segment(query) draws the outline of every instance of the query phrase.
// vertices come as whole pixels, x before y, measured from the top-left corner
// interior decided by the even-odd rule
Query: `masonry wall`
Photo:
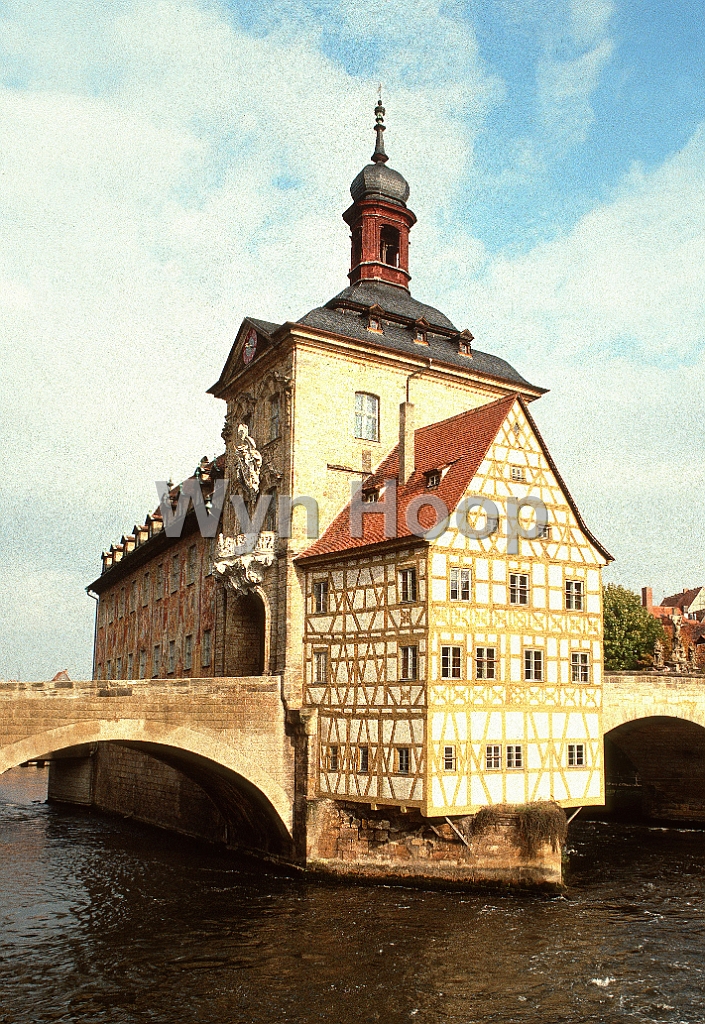
[[[93,805],[100,810],[129,817],[156,826],[213,843],[225,843],[227,839],[227,826],[223,817],[213,802],[203,789],[176,769],[151,756],[118,744],[99,744],[92,760]]]
[[[473,833],[471,819],[458,819],[454,828],[441,818],[431,821],[414,809],[403,813],[389,806],[373,811],[368,807],[354,802],[320,800],[309,804],[307,865],[310,869],[329,874],[374,879],[396,879],[466,885],[471,884],[506,885],[514,887],[559,887],[562,883],[562,851],[560,842],[541,841],[528,855],[522,844],[518,815],[509,808],[503,809],[486,829]],[[559,807],[554,811],[565,820]]]

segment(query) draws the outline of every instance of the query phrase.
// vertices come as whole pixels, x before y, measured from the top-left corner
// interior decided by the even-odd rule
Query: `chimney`
[[[653,603],[653,593],[651,587],[643,587],[641,592],[642,600],[642,606],[652,613]]]
[[[407,401],[400,404],[399,447],[399,469],[398,482],[400,486],[406,485],[414,472],[415,466],[414,411],[414,405]]]

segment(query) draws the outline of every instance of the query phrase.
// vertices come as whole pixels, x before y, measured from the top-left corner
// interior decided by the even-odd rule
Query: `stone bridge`
[[[652,817],[670,820],[705,820],[705,678],[699,677],[646,673],[633,674],[610,674],[605,677],[603,693],[603,718],[607,803],[615,811],[629,807],[643,812]]]
[[[230,829],[247,848],[287,860],[296,860],[295,785],[295,726],[288,720],[279,677],[256,677],[131,681],[119,684],[106,682],[0,683],[0,774],[14,766],[60,752],[77,762],[96,752],[95,744],[110,744],[110,749],[139,752],[177,770],[206,792]]]

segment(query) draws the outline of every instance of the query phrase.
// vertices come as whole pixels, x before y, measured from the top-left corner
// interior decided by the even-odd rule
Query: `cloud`
[[[204,393],[216,379],[244,314],[294,320],[345,285],[349,234],[339,215],[349,203],[348,185],[373,149],[372,115],[378,75],[356,79],[337,55],[321,49],[332,18],[271,19],[268,27],[245,25],[237,12],[192,0],[111,0],[90,9],[77,0],[57,4],[10,3],[0,21],[0,159],[5,217],[0,246],[0,349],[5,387],[0,416],[0,502],[13,511],[0,524],[0,575],[46,581],[32,590],[39,622],[34,673],[47,671],[47,659],[70,665],[75,632],[52,627],[50,610],[65,605],[67,586],[73,594],[67,616],[89,637],[92,606],[81,590],[97,571],[100,551],[155,505],[154,480],[188,475],[201,455],[221,451],[222,405]],[[443,95],[400,69],[427,66],[431,58],[428,31],[439,10],[429,5],[386,42],[383,64],[389,68],[389,148],[414,185],[414,203],[428,241],[469,159],[469,123],[452,112],[464,95],[494,88],[480,65],[470,30],[443,22],[449,76],[458,84]],[[6,651],[25,644],[22,596],[7,588]],[[339,6],[340,32],[348,40],[365,31],[351,4]],[[438,139],[443,139],[443,165],[429,182],[427,165]],[[79,660],[84,675],[90,668],[90,644]],[[0,654],[0,676],[15,670]],[[393,21],[390,7],[378,15]]]

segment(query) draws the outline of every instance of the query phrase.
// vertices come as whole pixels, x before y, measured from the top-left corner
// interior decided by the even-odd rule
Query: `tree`
[[[656,639],[666,640],[666,635],[660,622],[643,607],[637,594],[621,586],[610,584],[603,590],[604,620],[604,643],[605,669],[609,671],[622,670],[631,670],[651,664]]]

